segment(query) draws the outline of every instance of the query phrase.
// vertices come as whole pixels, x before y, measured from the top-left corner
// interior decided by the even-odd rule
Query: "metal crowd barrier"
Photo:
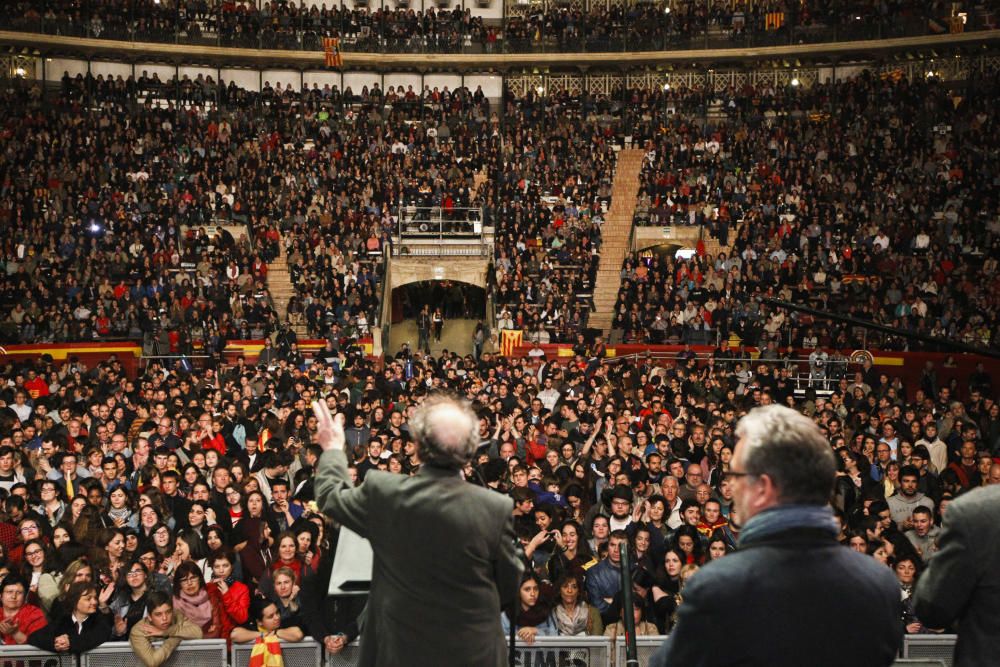
[[[345,647],[343,651],[335,655],[325,653],[325,660],[324,667],[355,667],[360,662],[360,640],[356,640]],[[242,667],[235,664],[233,667]]]
[[[322,646],[310,637],[306,637],[301,642],[281,642],[281,651],[285,667],[321,667],[324,656],[324,651]],[[230,667],[247,667],[254,646],[254,642],[243,644],[232,644]]]
[[[555,636],[551,637],[537,637],[534,643],[529,645],[518,641],[515,651],[515,665],[519,667],[537,667],[550,665],[572,667],[607,667],[610,663],[612,647],[609,639],[601,636],[584,636],[578,637]]]
[[[0,667],[77,667],[77,657],[68,653],[53,653],[25,645],[0,645]]]
[[[637,657],[640,667],[647,667],[649,660],[655,652],[663,643],[667,637],[666,635],[650,635],[638,636],[637,634],[636,639]],[[612,667],[624,667],[626,664],[626,646],[624,636],[617,636],[615,644],[615,661],[611,663]]]
[[[904,636],[903,650],[902,657],[906,659],[922,658],[942,661],[946,667],[952,667],[957,634],[913,634]]]
[[[218,639],[202,640],[183,640],[168,659],[162,667],[219,667],[227,663],[226,640]],[[80,667],[136,667],[139,662],[128,642],[108,642],[80,657]]]

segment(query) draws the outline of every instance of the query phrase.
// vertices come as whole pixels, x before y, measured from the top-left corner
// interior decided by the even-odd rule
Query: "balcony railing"
[[[593,53],[737,49],[924,36],[947,33],[954,23],[949,18],[916,15],[888,18],[850,15],[831,22],[802,25],[787,24],[777,29],[735,28],[732,21],[698,25],[680,24],[666,16],[654,22],[620,21],[601,26],[588,34],[572,31],[534,34],[521,17],[506,18],[495,32],[481,28],[471,31],[460,24],[443,23],[442,31],[432,34],[411,34],[400,23],[388,21],[359,26],[356,21],[314,19],[310,16],[288,17],[262,26],[256,22],[243,26],[220,14],[196,18],[180,17],[156,27],[126,15],[114,23],[92,20],[55,19],[35,16],[0,16],[0,28],[22,32],[119,41],[298,51],[323,51],[323,37],[339,37],[342,52],[401,54],[494,54]],[[967,32],[993,29],[992,19],[980,14],[970,14],[960,29]]]

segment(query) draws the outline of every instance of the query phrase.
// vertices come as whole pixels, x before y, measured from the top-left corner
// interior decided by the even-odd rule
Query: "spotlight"
[[[23,78],[26,74],[26,70],[22,67],[17,67],[14,71],[15,76],[19,78]]]
[[[800,85],[800,81],[797,77],[793,77],[790,82],[793,87],[797,87]]]

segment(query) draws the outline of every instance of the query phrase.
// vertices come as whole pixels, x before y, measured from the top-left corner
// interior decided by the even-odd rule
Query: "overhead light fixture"
[[[800,81],[797,77],[793,77],[790,82],[793,87],[797,87],[800,85]]]
[[[23,78],[26,74],[26,70],[22,67],[17,67],[14,71],[16,77],[21,78]]]
[[[663,86],[663,90],[665,91],[669,91],[671,88],[670,84],[669,83],[665,83]]]

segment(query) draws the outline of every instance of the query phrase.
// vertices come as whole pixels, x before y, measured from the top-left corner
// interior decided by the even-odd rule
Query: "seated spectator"
[[[146,598],[147,615],[133,626],[129,633],[129,643],[134,653],[145,667],[158,667],[168,660],[184,639],[201,639],[203,635],[200,628],[173,607],[172,597],[168,594],[157,591],[151,591]]]
[[[29,636],[45,627],[48,623],[44,613],[40,608],[32,604],[26,603],[27,591],[26,581],[14,575],[7,574],[0,583],[0,605],[2,605],[2,620],[0,620],[0,638],[3,644],[26,644]]]
[[[524,575],[520,586],[515,619],[515,631],[519,639],[526,644],[532,644],[537,636],[553,636],[557,634],[557,629],[551,618],[548,605],[540,599],[540,578],[529,570]],[[511,625],[507,611],[503,611],[501,615],[501,622],[505,636],[509,635],[511,631]]]
[[[46,651],[63,653],[70,652],[78,655],[91,650],[110,640],[112,632],[112,624],[109,615],[98,612],[98,592],[94,585],[86,582],[73,584],[66,593],[64,610],[59,617],[54,617],[49,625],[36,631],[28,637],[27,643]]]

